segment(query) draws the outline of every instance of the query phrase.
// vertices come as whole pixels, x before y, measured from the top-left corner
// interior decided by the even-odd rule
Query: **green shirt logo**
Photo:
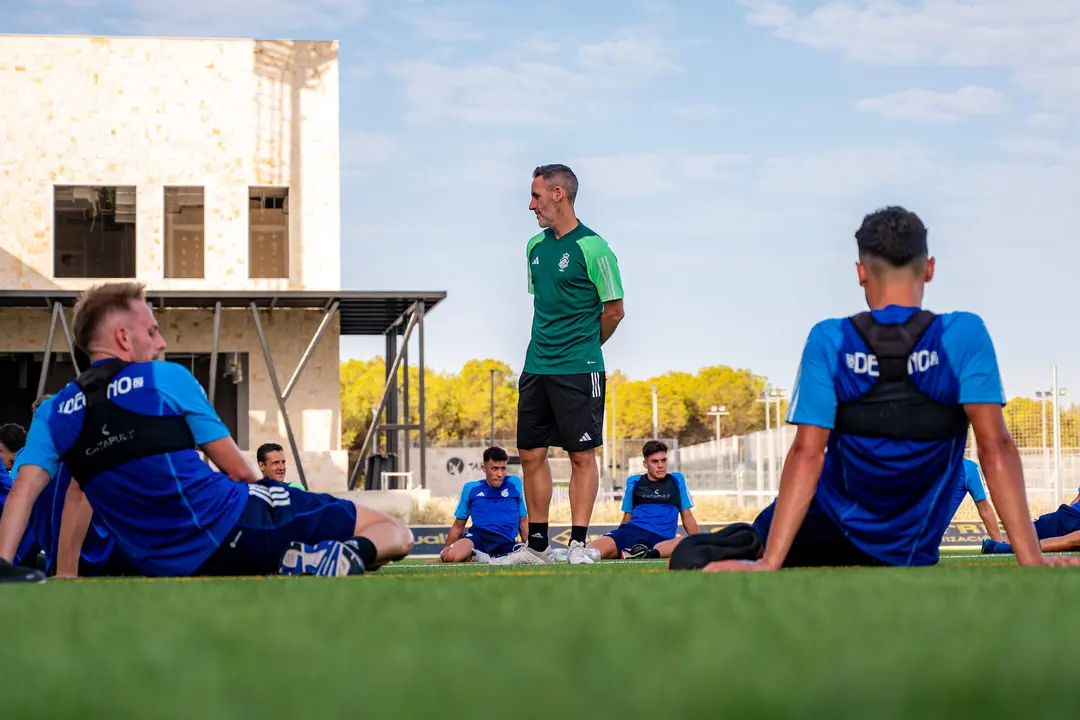
[[[600,317],[604,303],[623,298],[623,290],[616,257],[604,239],[582,224],[558,240],[551,230],[546,230],[533,237],[527,245],[528,289],[534,297],[534,314],[531,339],[523,371],[534,374],[572,374],[601,372],[605,370],[600,344]]]

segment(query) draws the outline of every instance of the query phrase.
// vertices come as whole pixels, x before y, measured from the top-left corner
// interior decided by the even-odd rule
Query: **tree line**
[[[765,428],[765,405],[758,401],[766,387],[767,379],[750,371],[723,366],[709,366],[695,373],[672,372],[644,380],[631,380],[617,370],[607,374],[607,406],[609,434],[613,418],[616,432],[621,439],[653,437],[652,386],[656,387],[658,428],[660,437],[677,438],[682,445],[707,441],[715,436],[715,418],[707,414],[712,406],[724,406],[728,414],[720,418],[721,436],[744,434]],[[490,358],[467,361],[460,371],[445,373],[426,371],[426,432],[429,442],[447,443],[491,437],[491,379],[494,370],[496,438],[515,438],[518,394],[517,376],[507,364]],[[341,365],[343,447],[359,451],[385,382],[385,365],[381,356],[366,360],[350,360]],[[418,423],[418,368],[409,367],[409,422]],[[776,423],[776,402],[772,402],[770,423]],[[781,405],[781,415],[787,411],[786,403]],[[401,369],[397,381],[402,384]]]
[[[768,385],[768,379],[749,371],[721,365],[706,367],[695,373],[671,372],[644,380],[630,380],[617,369],[608,374],[607,406],[609,435],[613,416],[618,438],[645,438],[653,436],[652,387],[656,388],[659,437],[676,438],[682,446],[708,441],[715,436],[715,418],[708,414],[712,406],[724,406],[728,414],[720,418],[720,436],[741,435],[765,429],[765,406],[759,400]],[[458,441],[489,438],[491,431],[491,377],[494,370],[495,402],[495,434],[498,439],[512,439],[516,436],[517,376],[507,364],[490,358],[467,361],[460,371],[440,373],[429,369],[426,374],[427,408],[426,434],[429,442],[448,444]],[[385,366],[381,356],[366,360],[350,360],[341,365],[343,447],[358,452],[384,384]],[[1042,448],[1043,409],[1037,400],[1019,397],[1011,400],[1005,408],[1006,423],[1020,448]],[[1080,447],[1080,411],[1073,405],[1060,407],[1061,447]],[[418,368],[410,367],[409,423],[418,423]],[[1045,408],[1047,444],[1052,447],[1052,409],[1048,402]],[[776,425],[776,404],[770,403],[770,424]],[[787,406],[782,400],[781,417],[786,414]],[[403,380],[399,369],[398,382]]]

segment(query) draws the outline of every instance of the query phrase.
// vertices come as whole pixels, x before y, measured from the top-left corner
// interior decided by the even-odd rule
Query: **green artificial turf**
[[[0,718],[26,718],[447,718],[763,718],[1063,718],[1077,715],[1069,659],[1080,629],[1073,603],[1080,594],[1080,569],[1028,569],[1016,567],[1011,556],[948,554],[937,568],[797,570],[773,574],[711,575],[667,572],[662,562],[636,561],[593,565],[502,568],[401,563],[365,577],[50,582],[42,586],[0,586]]]

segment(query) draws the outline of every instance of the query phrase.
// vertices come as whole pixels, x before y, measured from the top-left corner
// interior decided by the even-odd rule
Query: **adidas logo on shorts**
[[[579,440],[579,442],[587,442],[591,441],[591,437],[589,433],[586,432]]]

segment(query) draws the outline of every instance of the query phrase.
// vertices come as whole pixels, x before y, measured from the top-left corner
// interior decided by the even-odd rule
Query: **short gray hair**
[[[536,167],[533,172],[533,178],[541,177],[549,187],[555,185],[563,188],[570,203],[574,203],[578,190],[578,179],[570,167],[562,164],[549,164]]]

